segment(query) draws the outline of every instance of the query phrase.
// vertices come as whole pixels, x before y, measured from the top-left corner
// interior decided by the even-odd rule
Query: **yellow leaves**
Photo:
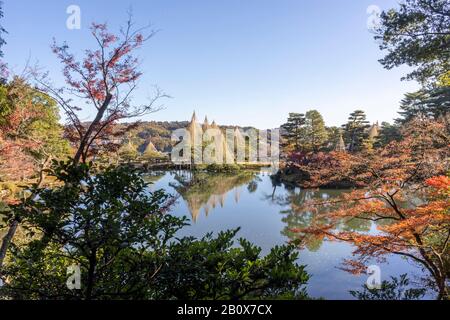
[[[450,71],[447,71],[447,72],[440,76],[438,81],[438,85],[442,87],[446,87],[450,86]]]

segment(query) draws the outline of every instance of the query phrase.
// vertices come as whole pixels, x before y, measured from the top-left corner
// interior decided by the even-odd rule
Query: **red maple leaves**
[[[319,207],[326,208],[321,214],[317,214],[315,219],[309,227],[294,231],[306,235],[314,235],[334,240],[348,242],[355,246],[354,259],[344,261],[344,270],[356,273],[364,271],[366,263],[373,258],[383,261],[388,254],[395,254],[407,257],[418,263],[429,272],[439,293],[439,297],[443,298],[448,295],[446,286],[449,256],[450,222],[450,178],[439,174],[448,170],[449,148],[449,137],[446,127],[442,123],[422,120],[412,123],[403,131],[404,139],[372,153],[364,153],[340,157],[334,161],[343,162],[334,168],[326,167],[321,173],[319,165],[315,164],[313,173],[320,176],[322,183],[333,177],[348,174],[350,179],[361,182],[364,188],[354,190],[337,199],[326,201],[313,201],[304,205],[304,212]],[[377,225],[377,232],[367,233],[352,231],[342,231],[339,227],[342,222],[352,219],[368,220]],[[307,170],[311,165],[300,164]]]
[[[18,180],[30,177],[36,170],[36,163],[29,152],[36,149],[43,143],[30,137],[28,130],[33,123],[42,116],[42,109],[33,108],[33,91],[26,82],[25,80],[16,77],[10,83],[3,85],[4,91],[4,110],[8,110],[3,115],[0,124],[0,180]]]
[[[143,74],[139,69],[139,60],[135,55],[135,51],[140,48],[154,33],[144,35],[145,28],[135,30],[130,18],[125,27],[117,34],[111,33],[106,24],[93,23],[91,27],[91,33],[95,41],[96,49],[89,49],[85,51],[85,57],[78,61],[69,50],[69,46],[65,43],[59,45],[55,42],[51,48],[63,65],[63,73],[67,87],[57,89],[43,76],[37,79],[41,89],[56,99],[67,116],[68,123],[66,135],[76,148],[77,152],[74,157],[75,162],[84,161],[95,153],[115,149],[121,142],[119,137],[132,128],[134,123],[127,125],[119,124],[120,121],[135,118],[159,110],[161,106],[154,105],[161,98],[166,96],[157,87],[155,96],[147,104],[137,105],[132,105],[132,95],[137,87],[137,82]],[[81,121],[80,111],[93,107],[94,115],[92,121]],[[74,102],[79,102],[82,106]]]

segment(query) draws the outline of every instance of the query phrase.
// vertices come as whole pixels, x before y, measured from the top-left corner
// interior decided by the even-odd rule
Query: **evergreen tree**
[[[336,144],[334,150],[340,152],[345,152],[346,150],[346,148],[344,140],[341,131],[339,134],[339,139]]]
[[[366,119],[366,115],[364,111],[360,110],[357,110],[351,113],[349,118],[347,124],[343,125],[342,127],[344,131],[344,140],[349,143],[348,150],[351,152],[358,151],[362,149],[364,140],[368,138],[367,130],[370,126],[368,121]]]
[[[375,37],[381,43],[380,48],[387,51],[387,55],[380,61],[385,68],[389,69],[403,65],[407,65],[411,67],[416,67],[412,73],[408,74],[407,79],[415,79],[424,84],[433,84],[447,75],[450,69],[450,16],[450,5],[448,0],[403,0],[396,9],[392,9],[381,14],[381,22]]]
[[[409,121],[418,116],[422,116],[426,114],[426,112],[424,107],[423,102],[425,98],[425,94],[423,90],[419,90],[419,91],[411,93],[407,93],[400,103],[400,107],[401,111],[399,111],[400,118],[396,119],[395,121],[400,124],[405,123]]]
[[[2,52],[1,48],[6,42],[3,37],[3,34],[8,33],[0,23],[0,57],[3,57],[3,50]],[[3,14],[3,3],[4,2],[0,1],[0,19],[2,19],[4,15]]]
[[[33,188],[34,197],[26,198],[11,205],[11,210],[19,216],[24,232],[24,240],[16,242],[9,252],[10,261],[2,269],[2,279],[8,279],[0,289],[0,300],[156,300],[200,300],[303,299],[307,298],[306,287],[309,277],[304,265],[298,265],[298,251],[295,244],[274,247],[265,256],[261,256],[261,248],[242,238],[236,241],[237,229],[220,232],[214,237],[211,232],[201,238],[181,237],[178,232],[187,225],[187,220],[172,215],[168,212],[175,199],[162,190],[149,192],[149,184],[142,178],[142,173],[127,166],[111,167],[98,171],[90,164],[75,165],[71,163],[55,162],[49,173],[58,181],[54,188]],[[68,285],[68,268],[75,265],[79,268],[80,286],[79,290],[69,290]]]
[[[450,86],[440,86],[430,89],[423,89],[416,92],[406,94],[400,105],[401,110],[399,113],[401,117],[396,119],[396,123],[403,124],[408,122],[417,117],[422,118],[438,119],[447,115],[450,109]]]
[[[161,158],[164,156],[159,152],[151,141],[149,141],[143,153],[142,154],[142,158],[147,161],[156,159]]]
[[[7,81],[8,75],[8,69],[6,63],[5,63],[0,59],[0,83],[4,85]],[[7,32],[0,23],[0,57],[1,59],[3,56],[2,46],[6,44],[6,42],[4,39],[4,34],[8,33]],[[0,19],[4,18],[3,17],[3,13],[2,6],[3,8],[3,3],[4,2],[0,1]],[[1,108],[4,106],[0,106],[0,114],[1,112]]]
[[[399,141],[401,138],[400,130],[399,126],[395,125],[391,125],[390,123],[386,122],[382,122],[379,134],[376,138],[374,145],[375,148],[383,147],[393,141]]]
[[[335,126],[330,126],[332,127],[326,127],[327,135],[327,139],[325,143],[326,149],[328,151],[332,151],[336,149],[336,147],[339,143],[341,132],[342,132],[341,129]]]
[[[137,147],[132,141],[128,139],[128,140],[119,150],[119,157],[127,161],[132,161],[136,160],[139,154]]]
[[[303,130],[302,130],[305,124],[305,115],[300,113],[290,113],[287,121],[288,122],[281,126],[284,131],[283,136],[287,139],[287,144],[293,146],[296,151],[300,151],[302,138]]]
[[[327,133],[322,115],[316,110],[311,110],[306,112],[305,119],[305,124],[302,137],[303,143],[303,149],[307,151],[318,151],[324,144],[327,138]]]
[[[8,89],[6,85],[2,84],[0,84],[0,125],[4,125],[7,121],[7,117],[11,114],[12,111],[12,107],[8,97]]]

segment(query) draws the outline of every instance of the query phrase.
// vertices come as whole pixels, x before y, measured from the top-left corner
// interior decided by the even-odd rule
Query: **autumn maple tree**
[[[432,286],[437,289],[439,300],[448,298],[448,286],[450,259],[449,251],[450,227],[450,178],[442,174],[448,171],[449,141],[448,130],[443,123],[421,120],[410,123],[403,131],[404,140],[392,142],[384,148],[375,152],[353,155],[352,162],[347,164],[348,178],[359,182],[365,187],[346,193],[340,198],[324,201],[312,201],[305,204],[304,210],[316,210],[320,207],[328,209],[318,214],[309,227],[291,230],[309,238],[312,234],[318,237],[350,243],[356,247],[353,259],[344,261],[344,270],[357,273],[365,272],[366,264],[373,258],[383,262],[390,253],[406,257],[417,263],[430,274]],[[338,228],[341,223],[353,219],[369,220],[377,224],[378,229],[377,233],[363,233],[351,231],[343,231]],[[334,169],[327,168],[322,179],[345,175],[338,166],[335,175],[330,174]]]
[[[45,169],[52,158],[56,158],[69,153],[67,142],[63,138],[63,132],[62,127],[59,123],[59,112],[55,101],[47,95],[34,89],[27,81],[26,77],[15,76],[12,80],[0,86],[0,173],[3,179],[15,181],[35,175]]]
[[[39,91],[32,87],[27,80],[26,76],[15,76],[10,80],[0,85],[0,182],[9,182],[8,185],[14,185],[21,181],[35,182],[36,187],[44,183],[45,173],[53,159],[59,159],[69,155],[70,151],[68,142],[63,139],[63,129],[59,121],[59,113],[55,101],[46,94]],[[0,265],[1,265],[8,246],[18,226],[18,221],[12,220],[9,226],[8,231],[2,240],[0,248]],[[14,188],[1,193],[0,200],[7,203],[17,200],[14,189],[20,190],[22,188]]]
[[[14,105],[14,110],[10,103],[14,95],[11,91],[16,91],[15,85],[13,84],[7,86],[2,86],[0,89],[1,102],[0,111],[0,171],[2,179],[9,179],[18,180],[25,176],[29,176],[34,171],[32,157],[24,151],[35,146],[35,142],[29,140],[25,133],[24,129],[35,119],[37,115],[35,110],[31,109],[28,104],[30,101],[23,102],[18,105]],[[20,95],[24,92],[18,91]]]
[[[156,93],[147,104],[133,105],[131,99],[138,86],[138,81],[143,74],[139,69],[139,61],[135,53],[154,33],[145,34],[147,27],[135,29],[130,17],[124,28],[117,34],[110,32],[106,24],[93,23],[90,30],[97,48],[86,50],[84,59],[77,60],[74,54],[70,52],[69,47],[66,43],[61,44],[53,43],[52,48],[53,52],[63,65],[63,70],[66,86],[62,87],[54,87],[46,75],[35,71],[35,78],[40,89],[54,98],[66,115],[67,121],[67,138],[75,145],[77,150],[74,156],[74,162],[87,161],[88,157],[101,150],[118,148],[121,136],[136,125],[134,123],[118,126],[114,126],[120,121],[139,117],[160,109],[156,104],[160,99],[167,96],[156,87]],[[81,112],[86,110],[94,111],[95,115],[91,121],[82,121]]]
[[[118,34],[110,32],[106,24],[93,23],[90,29],[96,48],[85,50],[85,57],[79,60],[70,51],[67,43],[59,44],[54,41],[52,48],[53,52],[63,65],[63,74],[66,85],[61,87],[55,86],[51,81],[48,74],[40,72],[38,67],[33,68],[31,72],[36,83],[36,90],[54,99],[65,114],[67,122],[65,126],[66,136],[76,150],[72,161],[74,165],[88,161],[89,157],[103,150],[109,151],[117,149],[120,144],[122,135],[135,126],[135,122],[117,124],[121,121],[137,118],[160,109],[157,102],[166,95],[157,88],[154,96],[146,104],[138,105],[133,105],[131,99],[138,86],[138,81],[143,74],[139,69],[139,61],[135,53],[149,39],[154,35],[153,31],[147,33],[148,27],[135,28],[130,15],[125,27],[121,28]],[[19,221],[12,219],[10,225],[0,248],[0,267],[17,228]],[[92,121],[83,121],[83,114],[87,111],[94,114]]]

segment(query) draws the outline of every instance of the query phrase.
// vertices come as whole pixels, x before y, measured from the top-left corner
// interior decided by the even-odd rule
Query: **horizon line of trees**
[[[281,125],[284,151],[289,152],[347,151],[354,152],[387,146],[391,141],[397,141],[402,138],[401,131],[402,126],[415,119],[431,119],[447,122],[450,108],[450,87],[446,85],[439,85],[435,88],[429,89],[424,88],[414,93],[407,93],[400,103],[399,117],[395,119],[393,124],[385,121],[370,124],[364,111],[357,109],[350,114],[347,122],[339,127],[335,126],[326,126],[323,117],[319,111],[313,109],[304,113],[290,113],[286,123]]]

